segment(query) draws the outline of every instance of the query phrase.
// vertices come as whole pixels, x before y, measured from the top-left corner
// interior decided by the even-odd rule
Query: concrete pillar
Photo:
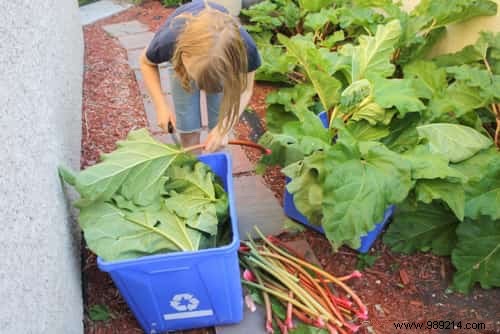
[[[5,334],[79,334],[83,332],[83,317],[79,239],[80,233],[70,215],[67,202],[57,174],[57,167],[62,164],[79,170],[81,143],[81,113],[83,58],[83,40],[76,0],[0,1],[0,214],[2,225],[0,236],[0,333]]]

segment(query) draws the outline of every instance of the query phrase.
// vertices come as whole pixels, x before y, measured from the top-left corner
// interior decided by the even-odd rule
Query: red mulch
[[[374,266],[364,271],[364,278],[350,283],[369,307],[370,320],[359,333],[371,333],[388,334],[397,333],[392,322],[442,320],[469,322],[485,322],[490,333],[500,333],[500,289],[486,290],[476,289],[469,297],[445,292],[452,275],[452,268],[449,259],[426,254],[408,256],[391,253],[379,240],[374,247],[373,254],[380,255]],[[155,31],[173,10],[162,7],[158,1],[148,1],[143,4],[84,28],[85,48],[85,66],[83,94],[83,118],[82,169],[97,162],[101,152],[111,152],[115,147],[115,142],[126,137],[129,130],[145,127],[147,123],[142,101],[133,72],[127,64],[126,51],[102,29],[103,25],[133,20],[139,20]],[[118,333],[122,334],[143,333],[107,274],[101,272],[96,268],[95,257],[86,249],[83,273],[86,308],[96,304],[104,304],[109,308],[113,319],[105,322],[85,320],[85,334],[105,334]],[[358,258],[354,251],[344,248],[333,255],[328,241],[318,233],[307,231],[293,235],[284,233],[281,237],[286,240],[304,238],[309,242],[321,264],[330,272],[339,276],[349,273],[355,269]],[[265,115],[265,97],[274,87],[257,84],[250,106],[263,120]],[[277,168],[269,168],[263,177],[280,201],[284,188],[284,178]],[[247,139],[250,129],[241,122],[236,129],[238,137]],[[253,150],[245,150],[251,161],[256,162],[260,156]],[[443,331],[443,333],[489,333],[487,331]],[[195,333],[213,332],[209,329]],[[421,331],[418,333],[431,333],[431,331]]]

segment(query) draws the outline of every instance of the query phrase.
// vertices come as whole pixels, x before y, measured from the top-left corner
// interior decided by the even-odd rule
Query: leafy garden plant
[[[76,174],[65,168],[59,170],[62,179],[77,190],[81,197],[73,204],[80,209],[79,222],[88,246],[92,251],[107,261],[135,258],[147,255],[178,251],[193,251],[204,248],[214,247],[225,242],[230,234],[227,194],[209,167],[196,159],[173,146],[160,143],[150,136],[146,129],[131,131],[126,140],[117,142],[117,149],[111,153],[102,155],[100,162]]]
[[[284,87],[268,95],[266,120],[268,131],[260,141],[274,152],[262,160],[263,165],[280,165],[290,181],[286,189],[293,194],[296,207],[314,224],[321,225],[334,250],[345,244],[356,249],[360,246],[360,237],[373,229],[376,222],[381,221],[387,207],[396,203],[398,210],[383,240],[395,250],[404,252],[431,251],[440,255],[450,255],[457,271],[454,278],[455,288],[466,293],[478,281],[484,289],[500,285],[500,155],[497,150],[500,146],[500,35],[483,31],[476,43],[456,53],[429,59],[425,57],[429,50],[444,33],[448,24],[461,22],[476,16],[496,15],[496,3],[488,0],[454,0],[443,2],[424,0],[409,14],[390,0],[332,0],[298,1],[266,0],[244,12],[261,51],[263,64],[257,75],[258,79],[283,83]],[[324,126],[317,116],[318,111],[327,111],[328,127]]]

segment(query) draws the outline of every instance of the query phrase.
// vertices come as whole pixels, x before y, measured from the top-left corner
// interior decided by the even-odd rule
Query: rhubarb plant
[[[445,5],[431,1],[423,1],[410,13],[403,11],[399,4],[387,0],[357,0],[353,1],[338,1],[320,8],[313,5],[306,10],[296,1],[300,14],[296,29],[260,29],[266,36],[266,42],[258,46],[279,48],[280,75],[286,86],[268,95],[266,120],[268,131],[261,139],[261,143],[271,148],[274,154],[262,158],[262,165],[280,165],[289,180],[287,189],[294,197],[295,205],[311,224],[321,225],[334,250],[345,244],[356,249],[360,246],[360,237],[371,231],[382,218],[387,207],[395,204],[398,208],[384,241],[396,250],[405,252],[430,251],[440,255],[451,255],[456,271],[454,286],[465,293],[478,281],[485,288],[500,285],[490,277],[500,275],[500,245],[496,231],[500,230],[498,181],[500,137],[500,34],[483,32],[477,42],[456,53],[431,59],[424,57],[446,30],[448,24],[461,22],[476,16],[496,14],[496,4],[488,0],[469,1],[453,0]],[[466,258],[466,251],[472,249],[466,237],[476,240],[487,233],[491,235],[491,240],[478,245],[471,260]],[[321,121],[318,117],[318,109],[326,112]],[[277,12],[281,2],[268,0],[276,5]]]
[[[217,236],[227,229],[228,211],[228,201],[226,193],[208,166],[174,146],[160,143],[150,136],[146,129],[142,129],[130,132],[126,140],[117,142],[117,149],[110,153],[102,155],[100,162],[78,173],[73,172],[64,168],[60,168],[60,174],[63,180],[70,185],[80,194],[80,199],[73,203],[80,211],[78,220],[89,248],[106,261],[111,261],[134,258],[154,254],[177,251],[193,251],[217,246]]]

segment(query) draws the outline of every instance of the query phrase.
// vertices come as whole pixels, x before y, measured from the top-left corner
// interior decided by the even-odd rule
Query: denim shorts
[[[176,127],[179,133],[187,133],[200,131],[202,129],[200,103],[200,90],[192,81],[192,91],[190,92],[185,91],[175,73],[173,66],[168,62],[167,69],[168,79],[175,109],[176,121]],[[222,99],[222,93],[218,93],[216,94],[206,94],[207,98],[207,103],[208,125],[211,130],[217,124],[220,106]]]

